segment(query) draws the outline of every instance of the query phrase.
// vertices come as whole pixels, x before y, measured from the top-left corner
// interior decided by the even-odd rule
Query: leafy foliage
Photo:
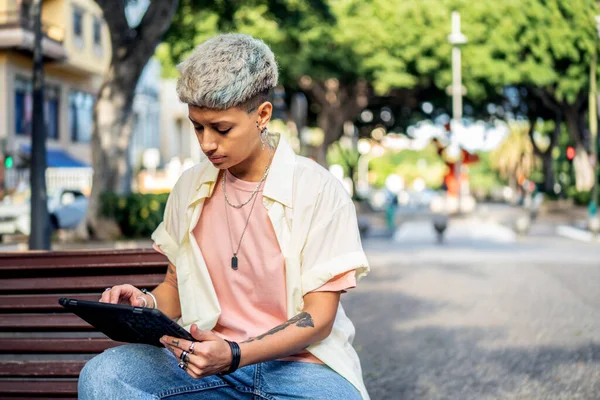
[[[168,194],[145,194],[135,193],[128,195],[118,195],[114,193],[104,193],[101,198],[101,212],[104,217],[112,219],[116,221],[123,235],[130,238],[149,237],[163,219],[164,212],[168,196]]]

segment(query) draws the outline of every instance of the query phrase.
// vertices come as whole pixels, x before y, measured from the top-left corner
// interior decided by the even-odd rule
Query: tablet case
[[[167,335],[192,341],[196,341],[189,332],[157,309],[146,308],[65,298],[59,298],[59,304],[74,313],[113,340],[121,342],[147,344],[159,347],[165,347],[159,342],[162,336]]]

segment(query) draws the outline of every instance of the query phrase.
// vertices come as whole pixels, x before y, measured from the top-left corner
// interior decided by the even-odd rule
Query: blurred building
[[[160,83],[159,102],[157,106],[160,123],[153,127],[148,127],[148,131],[141,129],[133,135],[140,135],[134,141],[139,150],[133,152],[144,159],[144,152],[149,149],[156,150],[152,159],[157,159],[155,165],[160,168],[150,168],[138,174],[135,182],[136,190],[147,193],[152,192],[157,193],[170,191],[182,172],[186,169],[201,161],[205,156],[201,152],[192,124],[188,117],[188,106],[179,101],[176,91],[176,80],[172,79],[160,80],[153,80]],[[140,115],[145,117],[148,124],[156,117],[153,112],[154,104],[150,107],[140,99],[139,105]],[[145,138],[146,143],[138,143],[141,137]],[[138,91],[142,90],[138,84]],[[147,96],[145,100],[151,100]],[[149,72],[148,77],[153,75]],[[156,142],[158,146],[154,149]]]
[[[161,157],[166,164],[174,158],[178,158],[182,164],[187,160],[191,160],[195,163],[199,162],[203,156],[194,132],[193,126],[188,117],[188,108],[187,104],[181,103],[176,92],[176,80],[172,79],[164,79],[161,85],[161,132],[160,143]]]
[[[87,190],[91,189],[91,140],[93,125],[93,111],[96,97],[111,60],[111,46],[108,28],[102,16],[102,11],[93,0],[42,0],[42,19],[45,91],[44,113],[47,137],[48,189],[67,186]],[[32,0],[0,0],[0,99],[0,154],[11,154],[15,160],[15,169],[6,174],[7,187],[14,187],[21,181],[28,182],[28,163],[31,148],[32,110],[32,80],[34,29],[30,13]],[[136,89],[133,107],[133,132],[129,154],[130,172],[134,175],[141,166],[144,149],[160,147],[160,64],[153,60],[145,68]],[[129,3],[126,11],[128,22],[133,26],[138,24],[148,5],[148,0]]]
[[[102,82],[103,75],[107,70],[111,56],[109,33],[100,9],[93,0],[42,0],[42,19],[45,90],[44,112],[47,132],[48,167],[87,167],[91,162],[90,142],[92,130],[92,117],[94,98]],[[32,68],[34,33],[32,20],[30,16],[31,0],[0,0],[0,81],[2,85],[0,92],[0,140],[1,150],[16,155],[16,166],[26,161],[30,152],[32,121]]]
[[[155,59],[151,59],[145,67],[137,85],[133,105],[133,133],[131,138],[129,152],[130,162],[130,166],[134,174],[140,170],[143,166],[143,158],[145,150],[150,149],[154,149],[158,150],[160,147],[160,137],[161,107],[160,100],[161,82],[160,78],[161,71],[160,62]]]

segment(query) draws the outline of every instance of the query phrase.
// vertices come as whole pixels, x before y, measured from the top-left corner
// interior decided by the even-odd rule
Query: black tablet
[[[167,335],[192,341],[196,341],[188,331],[157,309],[146,308],[64,298],[59,298],[59,304],[74,313],[113,340],[122,342],[147,344],[159,347],[165,347],[159,342],[162,336]]]

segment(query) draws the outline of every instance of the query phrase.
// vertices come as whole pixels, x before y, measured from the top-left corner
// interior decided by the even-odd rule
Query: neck
[[[271,155],[274,150],[269,144],[264,150],[261,147],[244,161],[228,169],[230,173],[234,175],[237,178],[245,181],[254,182],[258,182],[263,178],[267,165],[271,159]]]

